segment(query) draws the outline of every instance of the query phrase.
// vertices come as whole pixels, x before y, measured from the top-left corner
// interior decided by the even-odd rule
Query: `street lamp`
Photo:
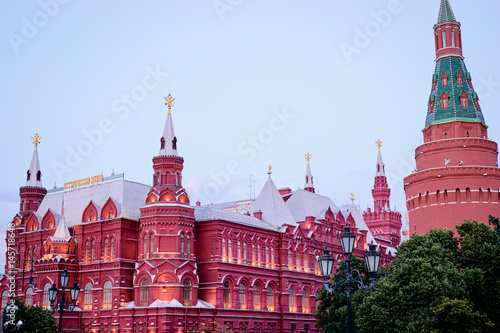
[[[20,320],[16,323],[14,327],[11,328],[10,326],[15,324],[14,323],[15,318],[18,310],[18,306],[14,304],[10,303],[5,309],[8,319],[10,316],[11,320],[6,321],[3,326],[4,326],[4,331],[5,333],[16,332],[22,326],[23,322],[24,321]]]
[[[59,314],[59,332],[62,333],[62,316],[65,311],[72,312],[76,305],[76,301],[79,294],[80,290],[75,280],[73,285],[70,289],[70,296],[72,304],[71,305],[66,297],[66,288],[68,284],[70,276],[67,271],[66,267],[60,277],[61,292],[59,294],[59,299],[55,305],[54,303],[56,300],[59,290],[56,286],[56,283],[53,283],[53,285],[49,290],[49,299],[53,313],[56,311],[56,306]]]
[[[365,260],[370,278],[370,282],[368,286],[365,286],[362,280],[360,272],[356,269],[352,269],[352,262],[351,255],[353,251],[355,238],[355,234],[350,232],[350,228],[346,225],[343,234],[339,235],[339,239],[341,244],[343,253],[345,258],[343,270],[345,277],[345,281],[337,280],[334,287],[330,287],[329,282],[333,268],[334,258],[329,255],[329,251],[325,248],[323,256],[318,259],[324,281],[324,287],[330,294],[339,288],[342,283],[345,285],[345,292],[347,296],[348,316],[348,333],[352,333],[352,311],[351,304],[353,288],[354,283],[357,283],[359,288],[363,287],[367,290],[371,290],[375,285],[380,262],[381,254],[375,250],[376,246],[372,243],[369,247],[369,251],[364,254]]]

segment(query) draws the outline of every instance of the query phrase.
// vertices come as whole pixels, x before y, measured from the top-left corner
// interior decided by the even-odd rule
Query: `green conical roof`
[[[439,24],[445,22],[456,22],[456,20],[448,0],[441,0],[441,2],[437,24]]]
[[[479,104],[477,94],[474,90],[470,80],[470,74],[467,70],[465,63],[461,57],[455,57],[451,56],[440,59],[436,63],[436,68],[433,77],[433,89],[430,96],[425,128],[434,124],[452,121],[463,121],[480,122],[486,125]],[[446,98],[448,105],[443,105],[443,97]],[[461,103],[461,99],[466,97],[466,103]],[[446,75],[446,82],[442,82]]]

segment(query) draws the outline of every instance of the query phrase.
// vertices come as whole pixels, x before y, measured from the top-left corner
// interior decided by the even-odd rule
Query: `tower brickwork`
[[[428,102],[428,107],[423,135],[424,143],[415,149],[416,171],[404,179],[407,208],[409,212],[410,233],[424,234],[432,228],[448,228],[453,229],[465,219],[472,219],[487,223],[489,215],[500,216],[500,170],[498,166],[498,150],[497,143],[488,139],[487,128],[479,102],[479,98],[473,87],[470,73],[465,65],[462,50],[461,25],[456,20],[448,0],[442,0],[437,23],[434,27],[436,58],[436,65],[432,80],[432,87]]]

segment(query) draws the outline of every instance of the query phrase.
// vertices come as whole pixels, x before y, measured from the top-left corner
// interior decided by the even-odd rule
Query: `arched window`
[[[460,99],[461,107],[464,108],[468,108],[468,97],[466,93],[464,92],[466,91],[462,91],[461,96],[460,94]]]
[[[93,263],[96,259],[96,249],[95,240],[92,240],[91,255],[91,262]]]
[[[6,290],[2,292],[2,300],[1,307],[3,310],[6,306],[8,302],[8,300],[9,292]]]
[[[86,284],[84,290],[84,310],[91,310],[92,308],[93,293],[92,288],[92,282],[91,284],[90,282]]]
[[[143,279],[141,282],[140,287],[140,306],[148,306],[149,304],[149,282],[147,279]]]
[[[275,268],[275,260],[274,249],[275,248],[271,247],[271,267],[274,268]]]
[[[50,303],[49,302],[49,290],[51,286],[51,284],[49,283],[47,283],[44,285],[43,292],[42,307],[46,309],[49,308]]]
[[[304,252],[303,263],[303,267],[305,272],[309,272],[308,255],[308,251],[306,251]]]
[[[104,247],[104,261],[108,261],[109,259],[109,240],[110,239],[106,238],[104,244],[105,242]]]
[[[245,264],[246,266],[247,262],[247,245],[245,241],[243,244],[243,264]]]
[[[252,265],[255,266],[256,264],[256,255],[255,246],[256,245],[252,244]]]
[[[180,237],[180,257],[182,258],[184,255],[184,236],[181,232]]]
[[[443,48],[446,48],[447,47],[446,40],[446,34],[444,30],[443,29],[442,34]]]
[[[112,261],[114,260],[115,250],[115,238],[113,237],[112,236],[111,241],[110,256],[110,260]]]
[[[257,258],[258,266],[261,266],[261,246],[259,245],[257,245]]]
[[[242,256],[241,255],[241,243],[238,239],[237,246],[237,255],[238,263],[241,263]]]
[[[151,234],[150,239],[150,254],[153,254],[155,252],[154,249],[154,234]]]
[[[297,249],[296,254],[296,270],[300,271],[301,269],[301,260],[300,256],[301,257],[299,252]]]
[[[32,306],[33,304],[33,290],[31,287],[27,289],[26,294],[26,305],[28,306]]]
[[[102,308],[105,309],[111,309],[112,297],[112,283],[109,281],[107,281],[104,285],[103,289],[103,293]]]
[[[90,245],[89,241],[86,241],[85,248],[85,255],[84,262],[87,263],[89,262],[89,251]]]
[[[186,251],[187,257],[188,259],[191,253],[191,249],[190,236],[188,233],[186,236]]]
[[[265,259],[266,267],[269,267],[270,266],[269,259],[269,248],[267,245],[265,248]]]
[[[222,261],[224,261],[225,262],[227,258],[226,257],[226,243],[224,237],[222,240]]]
[[[447,109],[449,106],[449,98],[448,96],[444,91],[441,96],[441,105],[442,109]]]
[[[183,305],[186,306],[191,306],[192,302],[192,285],[190,280],[188,279],[186,279],[183,284]]]
[[[246,308],[246,288],[244,283],[240,283],[239,286],[239,290],[238,297],[240,308]]]
[[[260,287],[256,284],[253,289],[253,301],[254,309],[260,309],[260,298],[261,296]]]
[[[290,288],[289,291],[289,311],[292,312],[296,312],[296,296],[295,292],[293,288]]]
[[[267,291],[267,309],[270,311],[274,311],[274,292],[272,286],[268,286]]]
[[[144,235],[143,244],[143,250],[144,258],[149,258],[148,253],[148,238],[147,234]]]
[[[290,250],[288,250],[288,266],[289,270],[293,270],[293,262],[292,251]]]
[[[223,299],[224,307],[226,308],[230,308],[231,306],[231,292],[230,283],[227,281],[226,281],[223,286]]]
[[[308,313],[310,312],[309,307],[309,301],[308,292],[305,290],[303,290],[302,295],[302,312],[304,313]]]
[[[227,244],[228,246],[227,251],[228,261],[231,262],[233,261],[232,254],[232,243],[230,239],[229,238]]]

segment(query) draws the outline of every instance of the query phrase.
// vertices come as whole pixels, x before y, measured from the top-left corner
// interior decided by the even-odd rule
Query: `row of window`
[[[140,287],[140,297],[139,306],[149,306],[150,303],[149,298],[149,280],[145,278],[141,280]],[[183,282],[183,297],[182,302],[184,306],[192,306],[192,283],[190,279],[186,278]]]
[[[103,249],[104,251],[102,259],[104,261],[113,261],[115,257],[115,237],[105,237],[103,244]],[[92,263],[97,260],[96,243],[95,239],[92,239],[92,241],[87,240],[85,243],[84,258],[84,263]]]
[[[273,286],[268,286],[264,294],[261,290],[260,286],[256,284],[252,289],[252,302],[253,308],[258,310],[266,308],[269,311],[275,311],[275,292]],[[243,282],[238,285],[238,293],[237,302],[240,308],[244,309],[248,308],[247,299],[247,287]],[[225,308],[232,308],[232,289],[229,281],[225,281],[223,285],[223,303]],[[289,288],[289,312],[297,312],[298,310],[297,306],[296,293],[294,288]],[[308,291],[304,289],[302,292],[302,313],[308,313],[311,311]],[[266,304],[262,304],[265,296]]]
[[[266,246],[262,248],[260,244],[256,245],[252,243],[250,247],[251,255],[251,266],[264,266],[268,268],[275,268],[275,252],[274,247],[270,247]],[[247,259],[248,247],[246,242],[237,241],[237,246],[236,257],[234,257],[234,251],[233,244],[231,240],[222,239],[222,262],[232,262],[236,259],[237,263],[246,265],[248,263]],[[262,251],[264,248],[264,256],[262,256]]]

